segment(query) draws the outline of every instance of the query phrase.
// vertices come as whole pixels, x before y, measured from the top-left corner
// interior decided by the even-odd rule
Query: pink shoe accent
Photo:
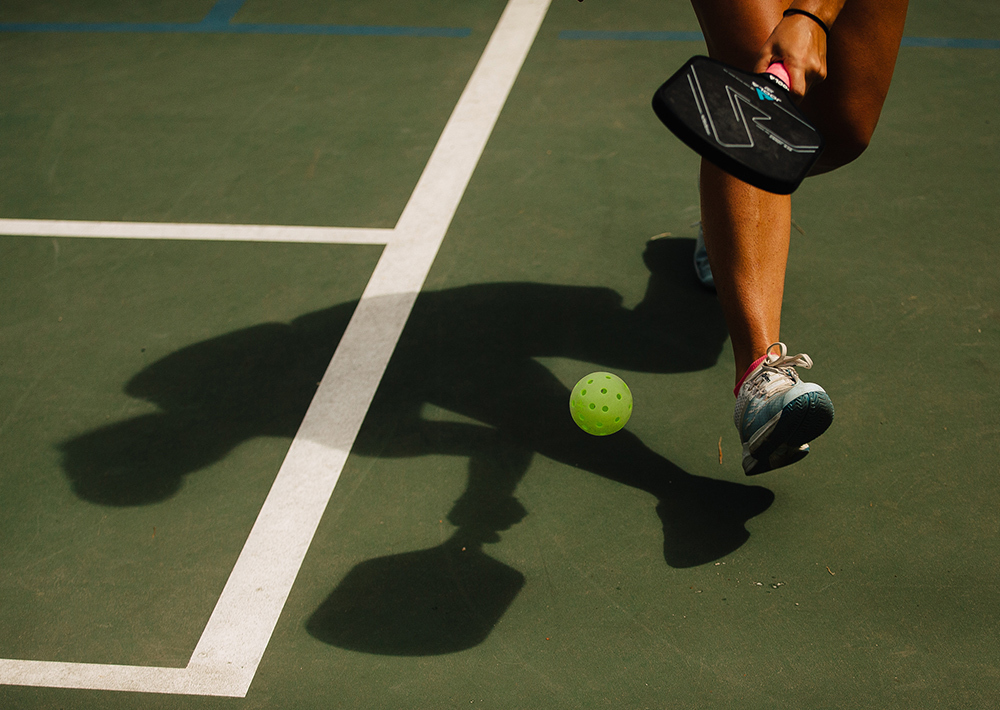
[[[734,396],[739,396],[739,391],[743,384],[750,375],[754,371],[766,360],[768,354],[766,354],[754,362],[745,372],[737,384],[734,390]]]

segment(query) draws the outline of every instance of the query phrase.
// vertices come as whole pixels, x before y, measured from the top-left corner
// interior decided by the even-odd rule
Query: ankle
[[[767,357],[766,353],[752,363],[738,380],[734,389],[734,395],[738,396],[741,387],[746,380],[760,365]]]

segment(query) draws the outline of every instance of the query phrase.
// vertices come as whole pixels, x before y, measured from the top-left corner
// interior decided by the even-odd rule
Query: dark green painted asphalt
[[[697,30],[686,4],[555,1],[454,220],[245,700],[0,686],[0,706],[15,708],[458,708],[992,708],[1000,694],[998,615],[1000,376],[993,354],[1000,343],[996,185],[999,52],[905,48],[873,147],[857,164],[806,183],[797,194],[782,335],[793,352],[808,352],[837,408],[837,422],[801,464],[757,479],[743,478],[731,415],[732,364],[719,310],[687,270],[697,214],[696,158],[666,133],[649,110],[650,94],[699,44],[559,41],[561,30]],[[169,666],[185,665],[381,248],[0,237],[0,243],[0,657]],[[499,15],[503,2],[283,4],[249,0],[235,21],[471,27],[469,39],[0,34],[0,217],[393,227]],[[569,386],[595,369],[612,369],[628,381],[637,405],[626,433],[598,442],[574,431],[565,410]],[[0,21],[199,22],[212,2],[178,2],[139,12],[132,3],[25,3],[0,5]],[[997,38],[995,5],[973,0],[944,6],[913,2],[908,35]]]

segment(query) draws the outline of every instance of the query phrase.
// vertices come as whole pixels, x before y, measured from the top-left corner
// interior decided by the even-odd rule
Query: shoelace
[[[766,395],[771,391],[783,387],[780,377],[776,378],[768,377],[763,375],[773,374],[790,379],[793,385],[800,380],[794,367],[802,367],[808,370],[813,366],[813,362],[809,356],[801,353],[793,356],[789,356],[785,344],[780,342],[770,345],[767,351],[765,360],[759,369],[751,378],[748,384],[761,395]],[[776,347],[780,349],[778,353],[772,352]]]

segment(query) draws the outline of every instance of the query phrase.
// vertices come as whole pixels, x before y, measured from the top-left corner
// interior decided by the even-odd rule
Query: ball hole
[[[596,409],[596,405],[595,403],[591,403],[589,406],[589,407],[591,410]]]
[[[581,396],[586,396],[587,392],[587,390],[585,389],[583,390],[581,390]]]
[[[614,423],[618,423],[622,420],[621,419],[620,417],[616,417],[614,421],[616,422]]]
[[[621,394],[617,394],[616,396],[618,400],[622,400],[622,396]]]
[[[603,412],[608,412],[609,410],[610,409],[606,406],[605,405],[602,409]]]
[[[587,381],[587,384],[593,384],[594,380],[592,379],[591,379]]]
[[[605,388],[602,388],[601,391],[601,393],[606,395],[608,392],[609,391]]]

